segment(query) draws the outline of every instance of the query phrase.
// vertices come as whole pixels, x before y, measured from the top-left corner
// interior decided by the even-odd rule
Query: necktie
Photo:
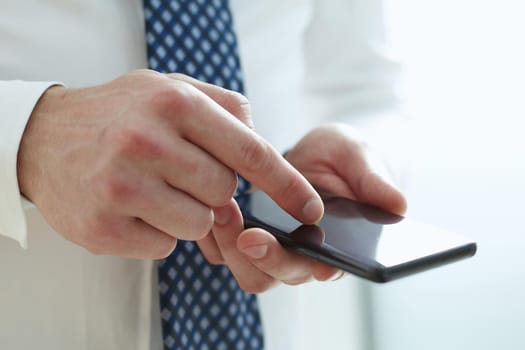
[[[177,247],[169,257],[159,262],[158,267],[160,302],[164,349],[263,349],[263,344],[261,324],[255,296],[242,291],[227,267],[208,264],[195,242],[179,241]],[[144,0],[148,59],[150,68],[162,72],[177,72],[189,75],[201,80],[243,93],[243,82],[232,19],[227,0]],[[249,184],[240,177],[237,195],[246,190]]]

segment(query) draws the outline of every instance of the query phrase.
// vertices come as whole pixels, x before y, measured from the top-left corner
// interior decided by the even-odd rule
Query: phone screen
[[[245,203],[243,213],[246,227],[261,227],[273,234],[285,246],[301,254],[320,260],[354,274],[378,282],[384,282],[465,258],[474,255],[476,251],[476,243],[460,235],[398,216],[375,207],[340,197],[324,195],[325,214],[317,225],[303,225],[281,209],[263,192],[256,192],[243,199]]]

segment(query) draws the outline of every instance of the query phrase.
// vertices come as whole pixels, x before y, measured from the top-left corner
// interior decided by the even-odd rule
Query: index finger
[[[323,205],[320,197],[306,179],[294,168],[264,139],[205,94],[188,84],[187,89],[196,89],[187,93],[192,96],[191,111],[192,115],[185,118],[178,118],[181,128],[182,136],[203,149],[227,166],[240,174],[270,196],[277,204],[301,222],[308,223],[313,223],[319,220],[323,213]]]

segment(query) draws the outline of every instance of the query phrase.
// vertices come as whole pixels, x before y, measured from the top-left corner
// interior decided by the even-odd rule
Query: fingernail
[[[223,207],[218,207],[213,209],[214,215],[214,222],[219,225],[223,226],[229,222],[232,216],[232,212],[229,206],[225,206]]]
[[[254,259],[260,259],[266,256],[268,250],[268,246],[266,245],[255,245],[257,246],[253,246],[242,249],[242,252],[248,256]]]
[[[339,280],[345,276],[347,274],[344,271],[340,270],[335,274],[335,275],[331,277],[328,281],[335,281]]]
[[[307,201],[303,208],[303,212],[305,220],[309,221],[306,223],[314,223],[318,221],[322,217],[324,209],[323,205],[320,199],[316,198]]]

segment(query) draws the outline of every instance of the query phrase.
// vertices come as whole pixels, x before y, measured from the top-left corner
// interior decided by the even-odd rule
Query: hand
[[[378,206],[398,214],[403,214],[407,208],[404,196],[390,182],[385,168],[369,148],[350,127],[342,125],[331,125],[316,129],[308,134],[292,149],[287,154],[286,159],[295,167],[318,189]],[[256,228],[243,231],[242,221],[238,208],[233,201],[226,206],[215,211],[216,222],[213,228],[214,237],[208,236],[199,243],[207,255],[208,259],[216,263],[225,263],[229,266],[242,288],[253,293],[263,292],[280,282],[295,284],[306,282],[314,279],[319,280],[335,279],[342,276],[342,272],[325,264],[292,253],[283,248],[273,236],[264,230]]]
[[[313,222],[322,215],[322,204],[319,197],[305,179],[266,142],[254,132],[247,100],[239,94],[177,74],[166,75],[144,70],[130,73],[108,84],[84,89],[50,88],[35,107],[23,137],[18,157],[18,177],[22,193],[35,204],[52,227],[66,238],[95,253],[141,258],[164,258],[174,249],[177,239],[196,240],[208,235],[214,221],[213,207],[221,207],[230,202],[236,186],[236,171],[270,194],[285,209],[302,221]]]
[[[242,289],[251,293],[261,293],[281,283],[295,285],[308,282],[314,279],[321,281],[330,279],[334,280],[342,276],[342,272],[335,268],[317,261],[288,251],[278,242],[274,236],[264,230],[256,228],[244,230],[242,215],[236,202],[232,199],[226,206],[215,209],[215,223],[212,229],[213,235],[209,235],[198,242],[201,249],[209,262],[217,264],[227,264]]]
[[[379,156],[358,134],[353,128],[343,124],[332,124],[315,129],[308,134],[292,149],[286,154],[286,159],[308,179],[311,184],[321,192],[326,192],[353,199],[379,207],[395,214],[402,215],[406,212],[407,205],[406,200],[402,193],[396,188],[391,179],[391,175],[385,166],[385,162]]]

